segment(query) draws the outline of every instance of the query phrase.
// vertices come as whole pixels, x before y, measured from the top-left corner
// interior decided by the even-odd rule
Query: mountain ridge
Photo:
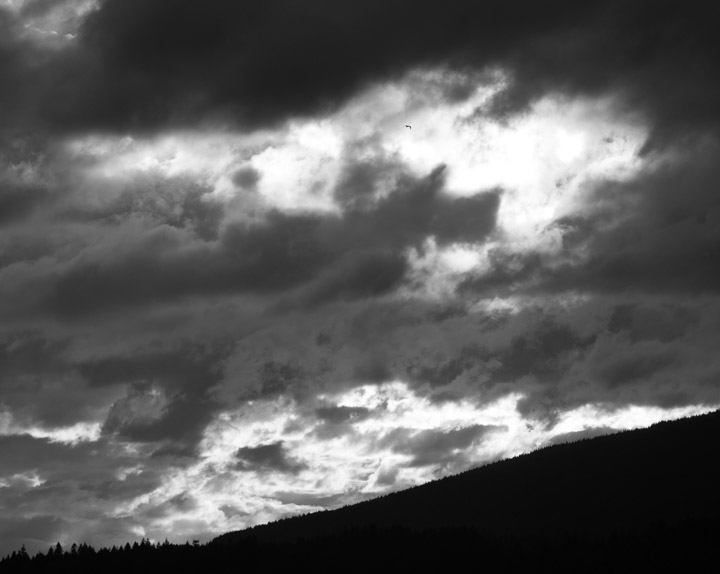
[[[657,423],[649,427],[542,447],[532,452],[494,462],[428,483],[341,508],[317,512],[223,534],[213,540],[213,544],[229,543],[233,538],[251,535],[261,539],[286,541],[333,534],[338,528],[402,526],[412,529],[458,527],[469,527],[496,535],[554,537],[567,532],[594,534],[611,530],[633,530],[653,525],[708,517],[703,507],[720,508],[720,495],[714,485],[720,484],[720,466],[709,461],[712,438],[720,436],[720,410],[706,414]]]
[[[496,461],[462,473],[346,507],[286,519],[219,536],[206,544],[154,544],[149,541],[96,550],[83,544],[69,552],[58,547],[31,557],[22,551],[0,560],[0,572],[109,573],[174,571],[249,572],[299,571],[364,573],[370,570],[412,572],[460,571],[472,567],[493,572],[538,571],[542,572],[675,571],[702,571],[713,558],[720,534],[720,465],[716,464],[717,439],[720,435],[720,412],[658,423],[649,427],[549,446],[509,459]]]

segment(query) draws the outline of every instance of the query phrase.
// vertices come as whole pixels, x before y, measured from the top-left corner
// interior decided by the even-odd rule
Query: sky
[[[364,0],[0,0],[0,555],[26,544],[31,551],[74,542],[109,545],[137,539],[200,540],[275,519],[350,504],[548,445],[715,410],[720,404],[720,79],[720,47],[710,3],[697,1]]]

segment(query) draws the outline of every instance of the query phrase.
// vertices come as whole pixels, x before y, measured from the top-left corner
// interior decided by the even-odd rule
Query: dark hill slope
[[[557,540],[567,535],[595,537],[616,532],[621,534],[639,532],[664,525],[674,528],[683,523],[717,523],[720,519],[720,465],[717,460],[720,435],[720,411],[705,415],[657,424],[647,428],[545,448],[523,456],[491,464],[431,483],[345,508],[292,518],[242,531],[227,533],[215,539],[212,544],[227,544],[250,536],[261,541],[278,542],[331,536],[350,529],[400,527],[416,530],[470,527],[487,535]]]
[[[21,553],[0,561],[0,572],[84,573],[231,572],[312,572],[316,573],[419,572],[579,572],[586,573],[629,572],[698,572],[715,563],[720,537],[720,465],[716,464],[720,426],[720,411],[711,414],[589,440],[552,447],[350,507],[293,518],[221,536],[206,545],[139,544],[118,549],[80,548],[77,552],[51,553],[29,557]]]

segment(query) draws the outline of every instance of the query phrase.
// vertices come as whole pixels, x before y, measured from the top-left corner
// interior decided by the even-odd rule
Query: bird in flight
[[[406,128],[412,129],[413,128],[409,125],[405,125]]]

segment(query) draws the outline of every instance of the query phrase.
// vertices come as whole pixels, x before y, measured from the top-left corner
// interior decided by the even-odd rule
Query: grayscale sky
[[[710,3],[697,1],[457,0],[0,0],[0,555],[26,544],[31,551],[73,541],[104,545],[145,537],[185,542],[291,515],[355,502],[549,444],[712,410],[720,404],[720,142],[720,44]]]

